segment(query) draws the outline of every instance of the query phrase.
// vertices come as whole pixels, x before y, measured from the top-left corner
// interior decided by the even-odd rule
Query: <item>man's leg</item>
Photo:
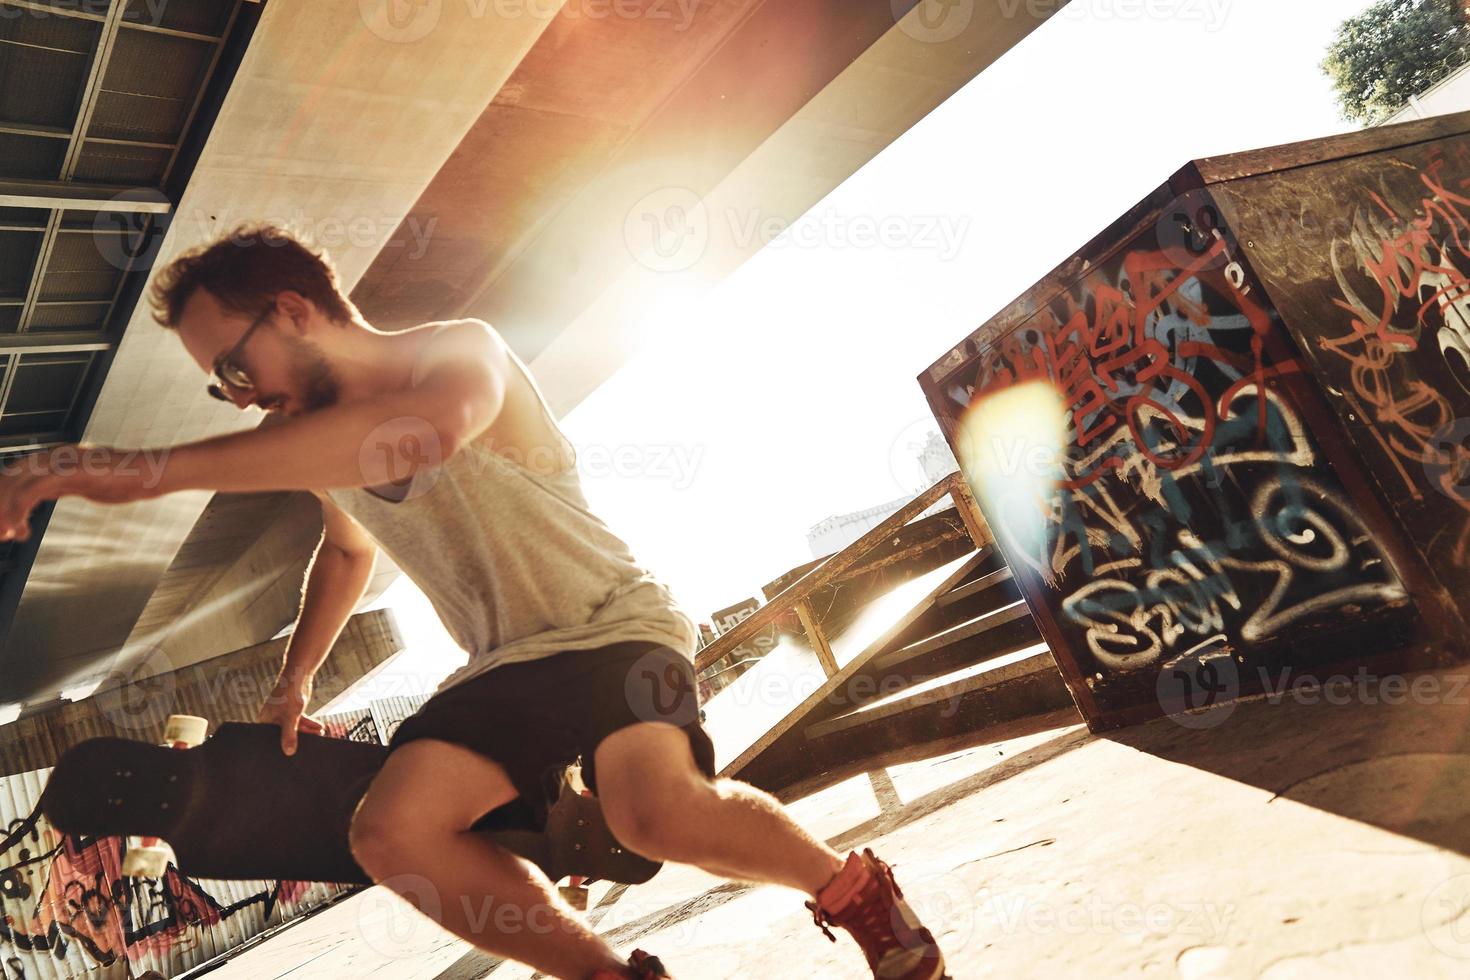
[[[503,767],[462,745],[424,738],[397,747],[372,784],[354,818],[351,831],[352,852],[369,876],[400,894],[452,932],[488,952],[522,962],[554,977],[583,980],[601,967],[621,972],[626,963],[579,918],[537,867],[468,829],[484,814],[519,795]],[[425,879],[433,886],[432,907],[414,884]]]
[[[651,859],[690,864],[723,877],[786,885],[815,896],[845,865],[837,853],[802,829],[773,797],[749,785],[726,779],[711,781],[698,769],[685,731],[664,722],[644,722],[613,731],[595,750],[597,792],[610,828],[627,847]]]

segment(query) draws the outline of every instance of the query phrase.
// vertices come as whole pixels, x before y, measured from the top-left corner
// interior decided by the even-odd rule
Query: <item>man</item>
[[[305,712],[314,676],[366,587],[379,546],[420,586],[470,660],[392,738],[392,752],[358,809],[350,831],[353,853],[368,874],[480,948],[571,980],[667,976],[658,960],[640,951],[624,961],[581,920],[537,869],[469,829],[485,814],[519,798],[544,820],[540,778],[549,768],[582,758],[584,780],[599,796],[610,828],[627,846],[649,858],[693,864],[721,876],[786,885],[807,892],[817,925],[842,925],[860,942],[877,978],[937,980],[945,971],[938,947],[904,902],[888,867],[867,851],[842,857],[798,827],[773,798],[745,784],[715,778],[713,745],[699,723],[692,665],[696,629],[668,592],[586,506],[572,449],[525,366],[489,325],[475,319],[435,323],[393,334],[375,330],[342,293],[329,261],[279,228],[249,225],[176,259],[157,276],[150,293],[158,321],[175,331],[218,398],[269,412],[272,425],[169,449],[156,475],[134,472],[119,454],[89,449],[87,467],[75,466],[76,446],[28,456],[0,482],[0,538],[24,538],[36,502],[72,495],[113,504],[184,490],[312,492],[321,500],[325,524],[282,669],[259,720],[280,724],[284,752],[294,752],[298,731],[321,730]]]

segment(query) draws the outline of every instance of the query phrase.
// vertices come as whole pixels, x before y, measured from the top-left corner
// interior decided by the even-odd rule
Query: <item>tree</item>
[[[1321,66],[1333,82],[1344,119],[1369,125],[1377,124],[1403,107],[1411,97],[1423,92],[1470,60],[1470,21],[1466,0],[1380,0],[1364,12],[1343,22]]]

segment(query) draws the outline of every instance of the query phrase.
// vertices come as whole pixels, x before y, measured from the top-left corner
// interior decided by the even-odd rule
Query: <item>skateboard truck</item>
[[[558,886],[558,891],[562,898],[575,910],[586,912],[589,902],[588,879],[580,875],[571,875],[567,880],[567,884]],[[581,778],[580,766],[568,766],[564,773],[560,792],[565,793],[576,793],[582,796],[592,795]]]
[[[155,879],[164,877],[170,863],[178,864],[173,850],[166,842],[154,837],[129,837],[121,868],[122,876]],[[190,749],[203,743],[207,737],[208,721],[202,717],[187,715],[170,715],[166,722],[163,746],[174,749]],[[131,773],[121,770],[117,775],[126,779]]]

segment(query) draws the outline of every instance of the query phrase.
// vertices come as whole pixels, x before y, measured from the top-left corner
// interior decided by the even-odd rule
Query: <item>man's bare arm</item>
[[[325,528],[308,574],[297,623],[289,639],[281,673],[256,720],[281,725],[283,752],[294,754],[297,730],[320,731],[320,724],[304,716],[314,678],[362,596],[371,577],[377,552],[377,546],[353,519],[320,494]]]
[[[504,343],[486,324],[470,321],[444,330],[426,349],[425,374],[419,386],[280,420],[277,424],[167,449],[156,467],[141,466],[135,453],[89,448],[85,465],[63,463],[76,446],[35,454],[16,463],[0,483],[0,540],[27,537],[29,513],[39,501],[74,495],[105,503],[123,503],[189,489],[241,492],[283,490],[320,490],[377,485],[401,480],[411,473],[440,464],[493,423],[504,404],[509,359]]]

